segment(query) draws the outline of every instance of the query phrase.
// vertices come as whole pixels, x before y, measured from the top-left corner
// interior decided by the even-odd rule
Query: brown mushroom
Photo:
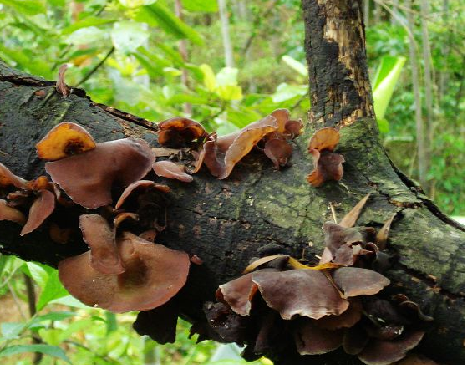
[[[27,181],[17,176],[10,171],[6,166],[1,163],[0,164],[0,187],[7,187],[11,185],[17,188],[21,189],[25,189],[26,187]]]
[[[269,139],[266,143],[264,148],[264,152],[268,158],[272,160],[273,164],[276,169],[287,165],[288,161],[292,154],[292,147],[287,141],[283,139],[273,138],[274,139]]]
[[[318,319],[328,315],[340,315],[348,308],[349,304],[347,300],[342,298],[337,290],[330,282],[323,272],[315,270],[290,270],[281,272],[256,272],[252,273],[252,280],[256,283],[261,294],[267,305],[280,313],[282,318],[286,320],[292,319],[295,315],[310,317],[308,318]]]
[[[95,148],[89,151],[53,162],[49,162],[44,166],[52,178],[71,198],[74,202],[86,208],[93,209],[112,203],[112,188],[115,184],[121,187],[125,187],[140,179],[148,173],[152,167],[154,157],[149,146],[144,140],[127,138],[119,140],[97,144]]]
[[[56,160],[78,154],[94,149],[96,145],[91,135],[82,127],[74,123],[64,122],[59,124],[49,131],[45,137],[36,145],[38,157],[42,159],[52,160]]]
[[[224,301],[230,306],[233,311],[242,316],[249,316],[252,308],[252,300],[258,288],[257,284],[252,281],[252,277],[253,273],[250,273],[230,281],[223,285],[220,285],[216,295],[218,300]]]
[[[45,219],[51,215],[55,207],[55,195],[51,192],[44,189],[39,191],[30,209],[29,210],[27,223],[24,226],[21,232],[21,236],[29,233],[33,231],[37,228],[43,223]]]
[[[17,209],[13,208],[9,206],[6,200],[0,199],[0,220],[6,220],[18,223],[22,225],[26,223],[26,217],[22,212]]]
[[[339,142],[339,132],[334,128],[328,127],[320,129],[314,133],[310,140],[308,147],[309,152],[314,149],[321,151],[326,150],[332,152],[335,148]]]
[[[117,275],[123,273],[125,270],[121,262],[115,240],[115,233],[110,227],[107,221],[103,217],[98,214],[84,214],[79,217],[79,226],[82,232],[83,238],[90,249],[90,264],[92,268],[102,274],[113,275]]]
[[[389,279],[373,270],[370,270],[352,267],[344,267],[336,270],[333,274],[334,283],[342,290],[345,298],[362,295],[373,295],[377,293],[390,283]]]
[[[120,209],[124,205],[126,201],[131,195],[137,191],[152,188],[158,190],[164,193],[169,193],[170,189],[167,185],[159,184],[149,180],[139,180],[129,185],[124,191],[118,200],[115,206],[115,209]]]
[[[167,145],[171,147],[183,147],[187,146],[196,140],[206,137],[207,133],[201,124],[188,118],[180,117],[173,117],[158,124],[159,130],[159,143],[163,145]]]
[[[154,244],[130,233],[125,232],[117,240],[118,252],[125,272],[118,275],[106,275],[95,270],[91,265],[90,252],[68,258],[59,263],[59,278],[67,290],[86,305],[99,307],[116,312],[123,312],[135,310],[142,311],[149,310],[161,306],[176,294],[185,284],[189,270],[190,264],[189,256],[184,252],[170,249],[162,245]]]
[[[343,331],[331,331],[317,326],[314,321],[304,318],[299,318],[296,322],[294,330],[294,337],[298,353],[302,355],[320,355],[334,350],[342,345],[343,335]]]
[[[184,165],[177,164],[170,161],[160,161],[153,164],[153,169],[156,175],[167,178],[172,179],[176,179],[185,183],[189,183],[193,181],[193,177],[185,172],[185,168]]]
[[[391,341],[372,340],[365,346],[363,350],[358,356],[361,361],[368,365],[388,365],[400,360],[406,356],[407,352],[417,346],[425,334],[423,331],[410,331],[412,332],[407,332]]]

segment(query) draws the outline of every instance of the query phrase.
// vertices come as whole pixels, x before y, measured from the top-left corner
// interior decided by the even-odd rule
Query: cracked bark
[[[175,181],[168,182],[172,189],[168,211],[168,227],[157,239],[159,243],[197,255],[204,263],[200,266],[194,265],[187,284],[182,291],[183,315],[189,319],[203,320],[202,303],[213,298],[216,286],[238,276],[253,257],[276,253],[286,253],[313,262],[323,248],[322,224],[331,219],[330,202],[340,218],[366,193],[371,192],[370,200],[357,224],[379,227],[395,213],[397,218],[391,229],[388,250],[397,256],[396,262],[386,274],[393,282],[389,290],[406,294],[418,303],[427,314],[435,317],[434,325],[421,344],[419,351],[431,358],[447,364],[457,364],[465,362],[465,257],[460,254],[465,248],[465,230],[442,215],[419,188],[394,167],[379,142],[373,113],[370,88],[367,77],[362,18],[360,11],[361,1],[353,1],[349,7],[344,0],[325,1],[303,0],[303,6],[307,31],[307,44],[313,108],[305,135],[309,135],[320,122],[326,125],[343,125],[338,152],[345,156],[344,177],[340,183],[331,182],[318,189],[312,188],[306,181],[306,175],[311,169],[311,159],[306,150],[306,137],[299,138],[294,147],[293,166],[281,171],[274,171],[271,163],[255,152],[247,156],[226,180],[213,179],[205,170],[195,176],[194,183],[186,185]],[[149,122],[120,111],[91,102],[82,90],[75,89],[68,99],[55,92],[55,84],[14,70],[0,61],[0,161],[20,176],[30,179],[44,173],[44,163],[37,159],[34,146],[53,126],[63,121],[74,122],[84,126],[98,142],[138,135],[157,147],[156,129]],[[18,225],[0,221],[0,252],[56,265],[60,259],[83,251],[87,248],[79,238],[67,245],[54,244],[43,229],[20,238]],[[358,360],[337,351],[326,356],[299,357],[291,347],[286,353],[268,355],[278,364],[359,364]]]

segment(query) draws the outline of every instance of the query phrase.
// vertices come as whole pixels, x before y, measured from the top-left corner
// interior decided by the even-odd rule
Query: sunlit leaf
[[[190,11],[209,12],[217,12],[218,10],[217,0],[181,0],[182,4],[185,9]]]
[[[200,67],[204,75],[204,82],[207,89],[212,92],[215,91],[216,87],[216,77],[212,69],[209,65],[203,63]]]
[[[119,21],[114,24],[112,32],[111,32],[113,43],[116,49],[121,51],[125,53],[133,52],[134,51],[145,43],[146,43],[149,37],[149,33],[147,29],[141,24],[136,22],[126,21]]]
[[[300,62],[291,57],[291,56],[286,55],[282,57],[282,59],[285,63],[296,71],[302,76],[305,76],[305,78],[308,74],[306,66]]]
[[[0,0],[0,4],[7,6],[12,8],[19,13],[25,15],[35,15],[45,13],[46,9],[42,1],[33,0],[35,1],[27,0]]]
[[[17,322],[6,322],[1,324],[1,328],[2,334],[1,340],[5,341],[17,338],[20,333],[22,332],[26,325],[25,323]]]
[[[221,99],[229,101],[236,100],[240,100],[242,97],[242,91],[240,86],[231,86],[227,85],[229,86],[218,86],[216,90],[216,92]]]
[[[306,94],[308,89],[309,88],[305,85],[289,85],[286,83],[280,83],[282,84],[278,85],[277,90],[272,96],[272,101],[276,103],[282,102],[293,98],[297,96],[302,96]]]
[[[237,79],[238,69],[236,68],[228,67],[224,67],[218,72],[216,76],[216,80],[217,86],[236,86],[237,84]]]
[[[373,90],[374,108],[376,116],[378,120],[383,120],[388,105],[391,98],[405,62],[405,57],[384,56],[379,66],[373,82]],[[383,129],[385,130],[386,121]]]
[[[60,281],[58,275],[58,270],[52,269],[49,273],[47,281],[39,297],[37,304],[37,310],[41,310],[51,301],[65,296],[69,294],[67,290],[63,286]]]

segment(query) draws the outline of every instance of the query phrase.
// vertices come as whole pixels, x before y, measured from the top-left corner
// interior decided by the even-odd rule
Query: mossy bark
[[[323,248],[322,223],[332,219],[330,202],[335,209],[337,216],[341,217],[368,192],[372,195],[357,224],[379,227],[389,218],[397,215],[391,230],[388,249],[397,259],[386,275],[392,280],[391,291],[405,293],[420,304],[424,312],[436,318],[433,327],[422,343],[420,351],[432,358],[448,364],[465,363],[465,257],[461,253],[465,247],[465,230],[449,220],[422,194],[421,190],[394,167],[378,140],[377,128],[372,112],[369,85],[337,88],[338,83],[328,82],[337,75],[329,70],[329,75],[319,80],[320,90],[312,91],[314,106],[311,121],[321,120],[327,125],[343,125],[338,152],[345,156],[344,177],[341,182],[330,182],[319,188],[312,188],[305,179],[312,166],[304,136],[296,140],[292,167],[275,172],[270,161],[253,152],[240,163],[227,180],[214,179],[205,169],[196,175],[193,184],[184,184],[171,180],[167,182],[171,188],[167,229],[156,238],[158,242],[199,256],[204,264],[194,266],[183,294],[187,299],[181,310],[187,318],[202,320],[202,303],[213,298],[217,286],[239,275],[250,261],[266,254],[287,253],[313,264]],[[0,161],[20,176],[30,179],[44,173],[44,162],[37,158],[34,146],[52,127],[62,121],[75,122],[85,127],[97,141],[112,140],[126,136],[140,136],[157,147],[156,126],[142,119],[91,102],[82,90],[76,90],[67,98],[57,93],[53,83],[20,73],[0,62]],[[85,244],[78,238],[66,245],[55,244],[48,236],[44,228],[20,238],[20,227],[13,223],[0,222],[0,251],[27,259],[45,262],[56,266],[59,260],[85,250]],[[321,363],[332,364],[358,364],[358,360],[343,354],[333,354],[316,358],[298,357],[291,348],[287,353],[270,354],[277,364]],[[311,10],[321,19],[340,12],[329,12],[324,1],[304,1],[304,12]],[[322,46],[314,51],[332,50],[326,57],[341,50],[329,42]],[[366,64],[359,67],[359,74],[367,83]],[[316,128],[315,122],[305,126],[307,136]],[[318,104],[321,92],[327,94],[325,103]],[[350,7],[350,13],[358,19],[360,15]],[[352,80],[348,70],[342,81]],[[350,67],[341,61],[333,67]],[[333,85],[333,92],[328,93],[325,85]],[[350,91],[352,96],[344,99],[344,93]],[[334,113],[342,108],[340,116]],[[318,67],[313,66],[318,77]]]

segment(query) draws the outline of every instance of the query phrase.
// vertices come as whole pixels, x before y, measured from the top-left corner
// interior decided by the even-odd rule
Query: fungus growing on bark
[[[338,287],[342,290],[344,298],[363,295],[375,295],[390,283],[389,279],[373,270],[370,270],[352,267],[344,267],[336,270],[333,274],[333,278]]]
[[[116,312],[123,312],[135,310],[143,311],[152,309],[162,305],[175,295],[184,285],[189,271],[190,263],[189,256],[184,252],[170,249],[164,246],[146,241],[133,234],[125,232],[115,240],[121,263],[125,270],[122,274],[115,275],[102,273],[91,265],[91,250],[81,255],[68,258],[59,263],[59,278],[67,290],[86,305],[99,307]]]
[[[90,134],[82,127],[74,123],[64,122],[59,124],[49,131],[47,134],[36,146],[38,157],[42,159],[52,160],[56,160],[60,159],[85,152],[94,149],[96,146],[95,142]]]
[[[174,163],[170,161],[160,161],[154,163],[153,166],[154,172],[159,176],[171,179],[176,179],[185,183],[189,183],[193,181],[193,177],[185,172],[185,168],[184,165]]]
[[[349,302],[341,297],[336,289],[321,271],[307,270],[291,270],[280,272],[263,272],[259,271],[253,274],[252,280],[256,283],[261,294],[267,305],[280,313],[282,318],[286,320],[290,320],[295,316],[304,316],[314,319],[318,319],[328,315],[340,315],[348,308]]]
[[[216,296],[218,300],[225,302],[229,305],[234,312],[242,316],[248,316],[252,308],[252,300],[258,288],[257,284],[252,281],[252,277],[253,273],[244,275],[223,285],[220,285],[216,293]]]
[[[173,117],[158,124],[159,130],[159,136],[158,140],[160,144],[172,147],[183,147],[190,146],[193,142],[206,137],[207,133],[200,123],[194,121],[188,118],[180,117]]]
[[[297,351],[302,355],[320,355],[334,350],[342,345],[343,337],[343,332],[338,330],[333,331],[317,326],[314,321],[304,318],[299,318],[294,325],[294,335]]]
[[[314,169],[307,177],[308,182],[312,184],[315,187],[319,187],[325,182],[331,180],[339,181],[343,175],[343,169],[342,164],[344,160],[343,156],[333,152],[339,141],[339,132],[333,128],[327,127],[319,130],[312,136],[308,146],[308,152],[312,154]]]
[[[53,187],[45,176],[41,176],[35,180],[27,181],[17,176],[2,164],[0,164],[0,187],[7,191],[13,188],[13,192],[7,194],[0,205],[0,220],[8,220],[24,225],[20,234],[21,236],[30,233],[40,226],[52,213],[55,207],[55,194],[51,191]],[[24,213],[16,208],[20,208],[24,211],[28,210],[28,216],[26,221],[24,221]]]
[[[117,275],[123,273],[125,270],[121,262],[115,240],[115,233],[110,227],[107,221],[103,217],[98,214],[84,214],[79,217],[79,226],[82,232],[83,238],[85,242],[90,248],[90,264],[93,268],[95,270],[103,274],[112,275]]]
[[[287,165],[288,161],[292,154],[292,147],[285,139],[273,138],[274,139],[269,139],[266,143],[264,148],[264,152],[268,158],[272,160],[273,164],[276,169]]]
[[[117,186],[123,188],[140,179],[146,175],[152,167],[154,158],[150,148],[144,140],[127,138],[98,144],[95,148],[86,152],[56,161],[46,163],[45,168],[52,178],[70,197],[76,203],[86,208],[93,209],[112,203],[112,187]]]
[[[115,209],[120,209],[126,202],[130,196],[138,191],[143,191],[149,189],[154,189],[164,193],[169,193],[170,189],[167,185],[159,184],[149,180],[139,180],[129,185],[123,192],[115,205]]]
[[[8,205],[7,201],[3,199],[0,199],[0,220],[6,220],[14,222],[23,225],[26,223],[27,219],[25,215],[20,211],[17,209],[13,208],[9,206]]]
[[[392,341],[372,340],[365,346],[363,350],[358,356],[361,361],[368,365],[388,365],[400,360],[406,356],[407,352],[417,346],[425,334],[423,331],[410,331],[412,332],[405,333]]]

